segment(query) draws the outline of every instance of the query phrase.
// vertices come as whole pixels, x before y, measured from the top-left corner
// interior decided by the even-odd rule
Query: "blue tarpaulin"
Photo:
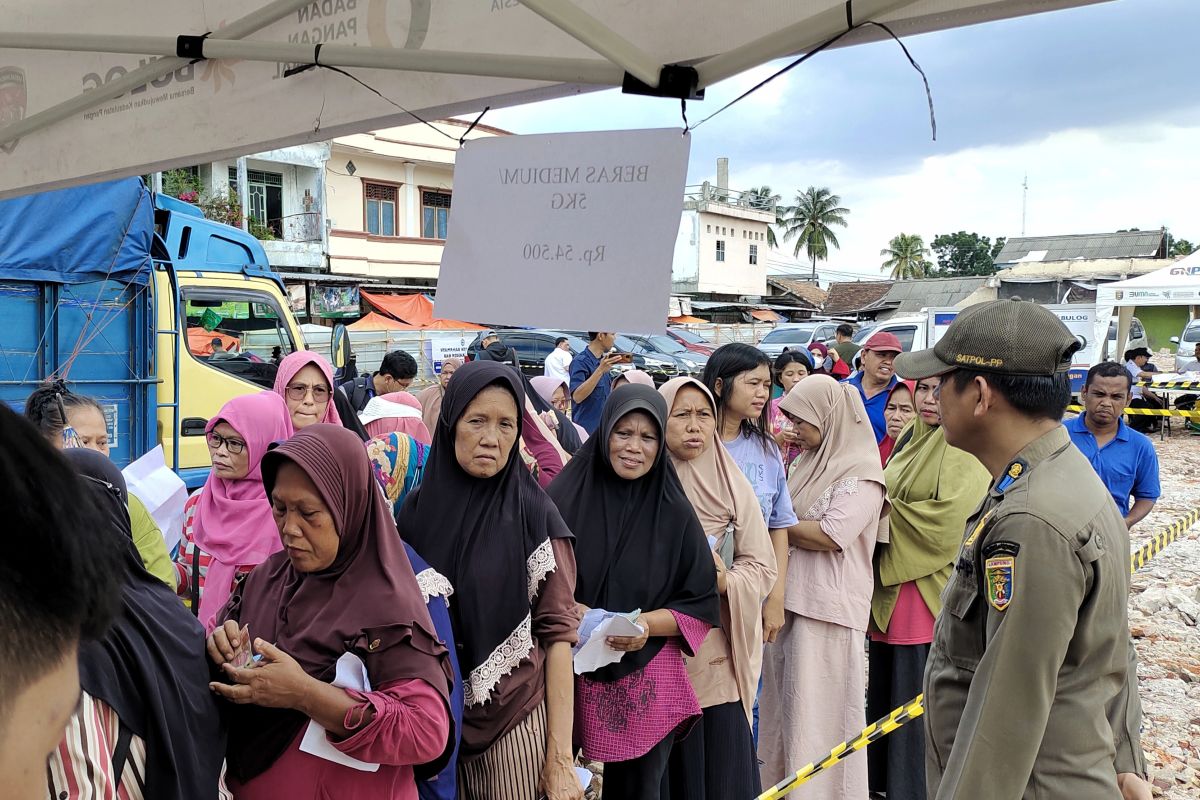
[[[111,280],[124,284],[147,284],[151,270],[150,255],[154,229],[153,208],[150,194],[139,177],[30,195],[0,201],[0,280],[8,280],[74,284]]]

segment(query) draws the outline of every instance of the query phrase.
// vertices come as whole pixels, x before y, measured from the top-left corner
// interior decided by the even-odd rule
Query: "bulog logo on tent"
[[[25,74],[23,69],[12,66],[0,68],[0,130],[7,125],[15,123],[23,119],[25,114],[27,103],[27,95]],[[11,154],[20,140],[14,140],[0,143],[0,149],[7,153]]]

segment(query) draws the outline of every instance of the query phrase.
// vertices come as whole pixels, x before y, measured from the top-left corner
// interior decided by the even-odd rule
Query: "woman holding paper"
[[[762,663],[762,604],[774,585],[777,570],[771,541],[752,486],[717,438],[715,402],[705,386],[693,378],[675,378],[659,388],[669,407],[665,439],[670,459],[705,531],[713,545],[720,597],[721,625],[710,630],[695,657],[686,659],[689,675],[704,714],[696,729],[676,746],[684,767],[681,772],[688,782],[682,796],[715,800],[760,792],[759,770],[751,732],[752,714]]]
[[[795,385],[779,406],[793,423],[802,451],[788,474],[788,488],[801,521],[788,529],[789,550],[785,580],[784,622],[774,642],[765,647],[760,715],[759,753],[764,784],[774,784],[828,746],[852,737],[862,728],[864,717],[864,646],[872,593],[872,556],[877,540],[885,537],[887,507],[879,452],[867,413],[855,387],[818,374]],[[867,797],[866,754],[858,752],[826,780],[812,785],[812,796],[821,800],[856,800]]]
[[[43,384],[26,399],[25,416],[54,447],[91,449],[109,457],[111,444],[108,437],[107,421],[100,403],[92,397],[71,392],[61,380],[54,380]],[[165,544],[163,534],[145,506],[134,494],[128,493],[128,507],[134,542],[147,570],[174,591],[177,584],[176,572]]]
[[[604,793],[625,800],[658,800],[676,739],[701,717],[700,704],[688,676],[684,655],[695,656],[709,631],[720,619],[716,567],[702,528],[662,445],[668,411],[665,399],[648,386],[628,385],[615,390],[607,401],[597,431],[549,488],[575,538],[579,575],[576,597],[583,611],[636,612],[641,635],[610,637],[606,644],[623,654],[620,660],[576,678],[577,707],[580,713],[576,732],[586,757],[605,762]]]
[[[518,443],[526,424],[524,385],[517,371],[502,362],[474,361],[459,368],[448,384],[421,485],[408,496],[397,519],[402,538],[452,585],[451,616],[464,683],[465,706],[458,776],[460,799],[476,800],[582,800],[582,789],[574,771],[571,738],[573,715],[571,648],[577,637],[578,620],[574,607],[575,563],[569,529],[521,459]]]
[[[316,424],[267,454],[263,460],[263,478],[284,548],[253,571],[222,613],[223,625],[208,638],[208,653],[227,681],[210,684],[213,691],[230,701],[228,758],[233,789],[238,800],[344,798],[416,800],[414,764],[433,774],[450,753],[449,695],[451,668],[446,648],[439,640],[383,495],[378,491],[360,439],[344,428]]]

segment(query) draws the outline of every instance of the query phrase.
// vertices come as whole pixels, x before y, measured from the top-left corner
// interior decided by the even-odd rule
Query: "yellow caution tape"
[[[1154,535],[1151,540],[1131,556],[1131,573],[1134,573],[1162,551],[1168,545],[1200,521],[1200,509],[1195,509]]]
[[[1142,387],[1165,389],[1200,389],[1200,381],[1186,381],[1166,382],[1156,383],[1148,381],[1139,381],[1136,385]]]
[[[758,796],[757,800],[777,800],[809,780],[814,776],[838,763],[873,742],[882,738],[907,722],[922,715],[924,711],[922,694],[903,706],[894,710],[885,717],[867,727],[855,738],[839,745],[831,750],[828,756],[820,762],[810,763],[776,785]]]
[[[1194,411],[1184,411],[1169,409],[1126,408],[1122,413],[1130,415],[1186,417],[1184,418],[1200,419],[1200,410]],[[1084,410],[1082,406],[1075,405],[1067,406],[1067,411],[1076,413],[1080,413]]]
[[[851,755],[889,734],[906,723],[921,716],[925,712],[922,694],[867,727],[856,737],[834,747],[825,758],[818,762],[811,762],[758,796],[755,800],[777,800],[810,780],[815,776],[844,760]],[[1131,556],[1131,573],[1136,572],[1182,534],[1200,521],[1200,509],[1195,509],[1155,534],[1149,542]]]

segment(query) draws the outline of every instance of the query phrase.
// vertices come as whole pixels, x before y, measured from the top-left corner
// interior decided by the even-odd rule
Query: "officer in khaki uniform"
[[[1034,303],[998,301],[964,309],[933,349],[897,357],[895,371],[909,380],[939,376],[942,423],[948,443],[975,455],[993,475],[993,486],[967,524],[960,555],[943,597],[924,680],[927,780],[929,800],[1092,800],[1149,797],[1139,733],[1141,715],[1127,614],[1130,571],[1128,531],[1110,495],[1059,422],[1070,395],[1067,371],[1079,344],[1055,315]]]

